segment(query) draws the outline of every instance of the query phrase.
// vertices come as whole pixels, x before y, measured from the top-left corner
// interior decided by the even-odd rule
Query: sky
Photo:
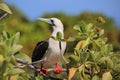
[[[37,20],[35,19],[43,15],[48,12],[50,13],[59,12],[64,12],[69,15],[76,15],[81,13],[85,11],[95,12],[100,13],[102,13],[107,16],[111,18],[115,21],[116,25],[120,27],[120,0],[4,0],[4,2],[14,5],[24,14],[29,18],[27,19],[33,20]]]

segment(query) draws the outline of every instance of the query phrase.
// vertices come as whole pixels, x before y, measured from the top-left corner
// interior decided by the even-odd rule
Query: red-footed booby
[[[37,68],[41,68],[42,65],[42,67],[47,66],[51,66],[58,63],[63,57],[64,59],[63,55],[65,52],[66,46],[66,42],[56,40],[52,38],[53,37],[56,37],[58,32],[60,32],[62,35],[62,37],[60,38],[64,39],[64,28],[62,23],[59,19],[55,18],[38,18],[38,20],[40,20],[50,24],[53,29],[53,31],[51,35],[52,37],[51,37],[48,39],[47,40],[38,42],[33,52],[32,59],[33,65]],[[58,67],[58,65],[55,66]]]

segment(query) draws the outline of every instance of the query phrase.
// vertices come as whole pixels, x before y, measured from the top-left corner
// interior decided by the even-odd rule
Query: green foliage
[[[19,32],[12,36],[11,37],[9,33],[5,31],[1,31],[0,34],[0,80],[7,80],[11,78],[11,77],[15,75],[17,75],[15,76],[19,75],[23,74],[21,75],[25,74],[26,76],[26,72],[24,70],[15,68],[13,68],[19,64],[16,62],[16,58],[13,56],[16,55],[18,57],[23,57],[20,59],[23,59],[27,61],[28,60],[30,61],[31,60],[27,55],[20,53],[20,51],[22,47],[20,44],[18,44],[19,39],[20,35],[20,33]]]
[[[74,55],[72,55],[68,56],[70,61],[70,66],[71,68],[75,67],[73,71],[75,72],[72,75],[72,79],[88,80],[92,79],[93,80],[98,80],[100,79],[105,80],[109,79],[110,80],[119,80],[120,78],[119,76],[120,72],[119,67],[120,69],[120,59],[119,61],[120,54],[115,52],[113,52],[113,46],[107,43],[108,39],[102,34],[104,34],[104,30],[100,27],[93,26],[95,25],[91,23],[88,24],[83,21],[81,21],[76,25],[72,28],[78,32],[79,33],[75,36],[71,38],[74,38],[71,40],[77,41],[76,47],[74,49]],[[12,76],[16,75],[18,80],[19,79],[21,80],[25,78],[31,80],[43,80],[43,77],[39,76],[40,77],[34,77],[29,74],[26,73],[26,71],[27,70],[14,68],[14,67],[18,65],[18,64],[15,59],[15,57],[30,62],[31,62],[31,59],[26,54],[22,54],[20,51],[22,48],[23,47],[19,44],[18,44],[20,36],[20,34],[19,32],[15,34],[12,36],[7,32],[3,30],[1,30],[0,41],[0,79],[5,79],[7,80],[11,78]],[[59,32],[58,31],[56,39],[60,41],[63,41],[61,35],[63,34]],[[14,58],[13,56],[14,54],[15,56]],[[71,70],[71,72],[70,75],[72,72]],[[71,76],[69,76],[70,77],[71,79]]]
[[[7,12],[7,13],[12,14],[12,13],[8,6],[4,3],[0,3],[0,9]]]
[[[24,49],[23,47],[22,51],[30,56],[31,56],[33,50],[35,45],[38,43],[36,42],[49,38],[52,31],[52,28],[48,25],[42,22],[35,20],[37,21],[32,21],[32,22],[27,19],[25,15],[20,12],[16,7],[12,5],[13,6],[9,6],[14,14],[15,15],[11,15],[7,17],[9,18],[3,20],[4,25],[5,25],[4,29],[10,33],[13,34],[16,32],[21,32],[20,44],[24,45]],[[43,15],[42,17],[46,18],[49,17],[55,17],[60,19],[63,23],[65,28],[64,31],[65,35],[65,39],[66,39],[71,36],[71,39],[68,41],[73,40],[74,40],[74,37],[72,37],[76,35],[75,29],[74,31],[72,27],[76,24],[79,25],[79,21],[82,20],[83,20],[88,23],[98,24],[105,29],[100,33],[104,32],[105,33],[104,36],[107,36],[109,40],[107,41],[112,44],[115,51],[120,49],[119,37],[120,31],[114,23],[112,19],[108,17],[103,15],[104,14],[95,13],[85,12],[75,16],[67,15],[64,13],[54,13],[50,14],[50,13]],[[103,16],[107,22],[102,25],[99,24],[96,20],[98,16]],[[75,43],[68,43],[68,45],[72,45],[66,50],[69,52],[73,51],[73,50]],[[43,34],[44,33],[46,34]]]
[[[7,76],[12,76],[13,75],[25,73],[25,71],[21,69],[12,69],[8,70],[5,74]]]
[[[0,10],[2,10],[10,14],[12,14],[11,10],[9,8],[6,4],[1,1],[3,0],[0,0]]]
[[[112,80],[112,76],[110,72],[105,72],[104,74],[103,72],[102,79],[103,80]]]
[[[19,58],[26,61],[31,62],[31,58],[25,54],[21,53],[17,54],[14,56],[17,58]]]
[[[107,80],[119,80],[118,76],[120,76],[119,72],[120,71],[116,72],[116,66],[119,66],[120,64],[118,58],[119,55],[120,57],[120,53],[117,53],[117,55],[114,51],[113,53],[113,49],[112,45],[108,44],[107,41],[108,39],[102,34],[104,34],[104,30],[100,27],[97,27],[95,26],[91,23],[88,24],[83,21],[82,20],[79,24],[74,26],[73,29],[77,31],[78,33],[79,34],[75,36],[75,41],[79,42],[76,45],[74,52],[74,56],[69,56],[70,58],[70,62],[75,61],[76,65],[76,66],[74,66],[75,64],[71,67],[75,67],[79,64],[77,68],[75,68],[79,70],[74,74],[73,80],[75,79],[84,80],[100,80],[98,79]],[[117,74],[116,76],[112,73],[116,73]],[[74,63],[69,63],[72,65]],[[76,76],[79,74],[79,77]]]

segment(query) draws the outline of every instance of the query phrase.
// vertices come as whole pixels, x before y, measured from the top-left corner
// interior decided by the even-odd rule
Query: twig
[[[36,71],[40,71],[40,69],[34,67],[36,66],[32,65],[34,63],[28,63],[30,62],[17,58],[16,57],[16,61],[19,63],[23,64],[24,66],[21,67],[21,65],[15,67],[18,68],[23,68],[27,66],[27,67],[31,68],[31,69]],[[51,68],[49,68],[48,71],[49,72],[53,71],[53,69]],[[67,70],[63,68],[62,71],[64,72],[68,71]]]
[[[0,17],[0,21],[1,20],[8,15],[7,14],[7,13],[6,13]]]
[[[33,62],[31,63],[30,63],[27,61],[23,60],[19,58],[15,58],[13,55],[12,58],[13,56],[16,60],[17,62],[22,64],[23,65],[19,65],[14,68],[21,68],[21,69],[27,66],[28,67],[33,70],[36,71],[40,72],[39,71],[41,70],[37,68],[33,65],[32,66]],[[52,77],[53,76],[49,76],[43,73],[42,76],[49,79],[54,80],[61,80],[63,79]],[[54,69],[50,68],[46,70],[49,72],[54,72]],[[62,71],[63,72],[67,72],[68,70],[63,68]],[[35,63],[35,62],[34,61],[34,63]]]

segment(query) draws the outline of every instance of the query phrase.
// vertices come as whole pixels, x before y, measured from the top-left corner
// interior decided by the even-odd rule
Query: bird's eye
[[[51,23],[55,24],[54,23],[54,20],[51,19],[51,21],[50,19]]]

